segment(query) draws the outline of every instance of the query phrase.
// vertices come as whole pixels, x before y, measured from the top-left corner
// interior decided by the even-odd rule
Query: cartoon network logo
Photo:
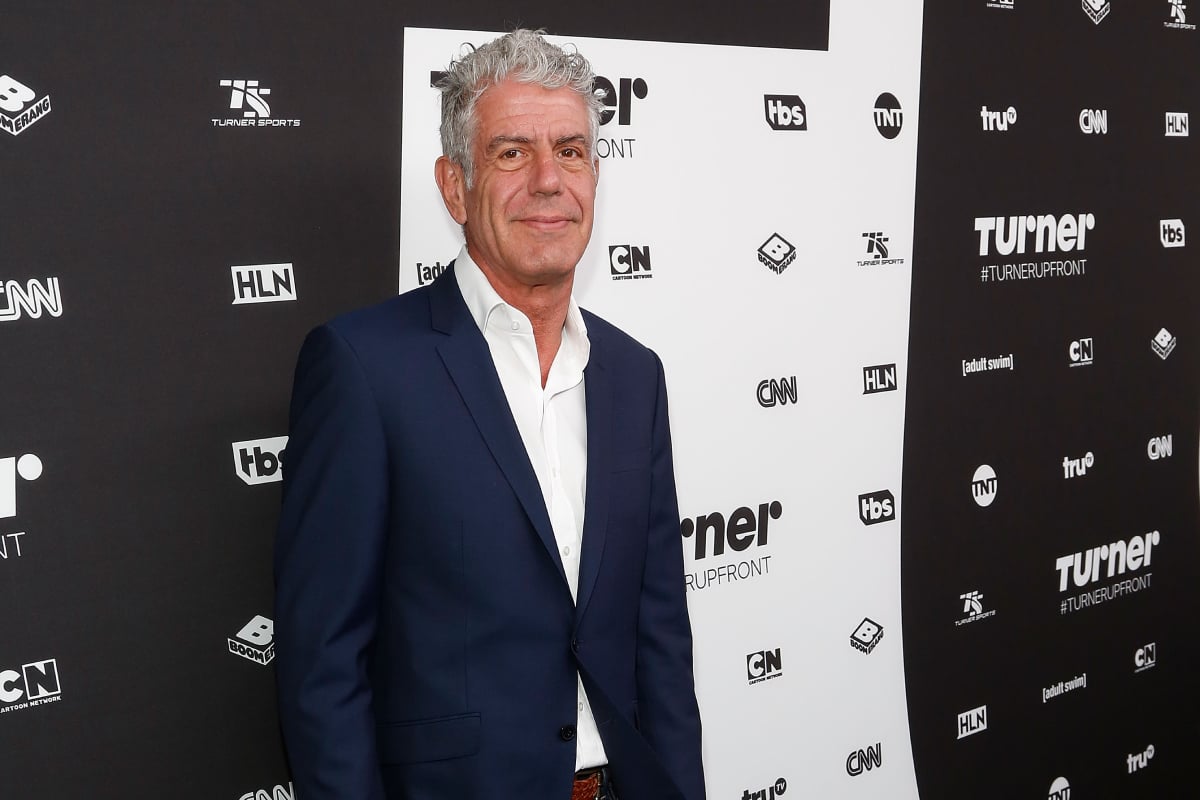
[[[16,669],[0,669],[0,714],[58,701],[61,699],[61,684],[56,659],[48,659],[42,661],[27,663]]]

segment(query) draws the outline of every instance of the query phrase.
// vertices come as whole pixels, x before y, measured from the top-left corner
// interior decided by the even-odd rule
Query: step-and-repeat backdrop
[[[1182,0],[954,0],[791,3],[787,8],[696,3],[652,8],[625,0],[586,10],[530,1],[516,16],[473,3],[415,9],[377,1],[334,12],[312,3],[232,3],[101,11],[87,4],[7,11],[0,35],[0,350],[9,378],[0,394],[0,744],[5,798],[154,797],[294,800],[274,705],[271,557],[292,365],[304,332],[334,314],[434,280],[462,243],[432,184],[439,114],[433,80],[453,57],[518,22],[543,26],[590,57],[606,93],[596,230],[577,277],[579,302],[655,348],[666,363],[710,798],[1166,798],[1188,794],[1190,757],[1199,744],[1195,586],[1199,578],[1200,276],[1186,228],[1200,226],[1200,150],[1188,127],[1200,101],[1200,36]]]

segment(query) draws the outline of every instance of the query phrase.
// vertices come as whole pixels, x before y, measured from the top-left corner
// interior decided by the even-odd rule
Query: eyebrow
[[[505,146],[513,144],[526,145],[531,144],[533,140],[525,136],[517,136],[499,135],[494,137],[489,142],[485,152],[491,153]],[[555,147],[570,143],[586,144],[587,138],[583,133],[567,134],[554,140]]]

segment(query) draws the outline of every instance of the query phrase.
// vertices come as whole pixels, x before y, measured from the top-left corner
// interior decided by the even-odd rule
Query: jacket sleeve
[[[685,593],[683,560],[664,375],[661,363],[655,354],[657,389],[652,437],[651,489],[647,552],[639,610],[637,652],[638,725],[686,800],[704,800],[705,792],[701,750],[701,723],[695,694],[692,661],[692,638]]]
[[[275,641],[280,717],[297,796],[309,800],[384,800],[367,668],[377,624],[388,505],[388,458],[378,406],[357,356],[345,339],[327,325],[310,333],[301,350],[296,371],[290,412],[289,439],[283,458],[283,501],[275,552]]]

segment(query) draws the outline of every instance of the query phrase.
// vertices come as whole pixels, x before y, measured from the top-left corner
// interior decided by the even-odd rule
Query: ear
[[[435,179],[447,210],[452,218],[460,225],[464,225],[467,219],[465,194],[466,190],[465,177],[461,167],[443,155],[438,158],[435,163]]]

